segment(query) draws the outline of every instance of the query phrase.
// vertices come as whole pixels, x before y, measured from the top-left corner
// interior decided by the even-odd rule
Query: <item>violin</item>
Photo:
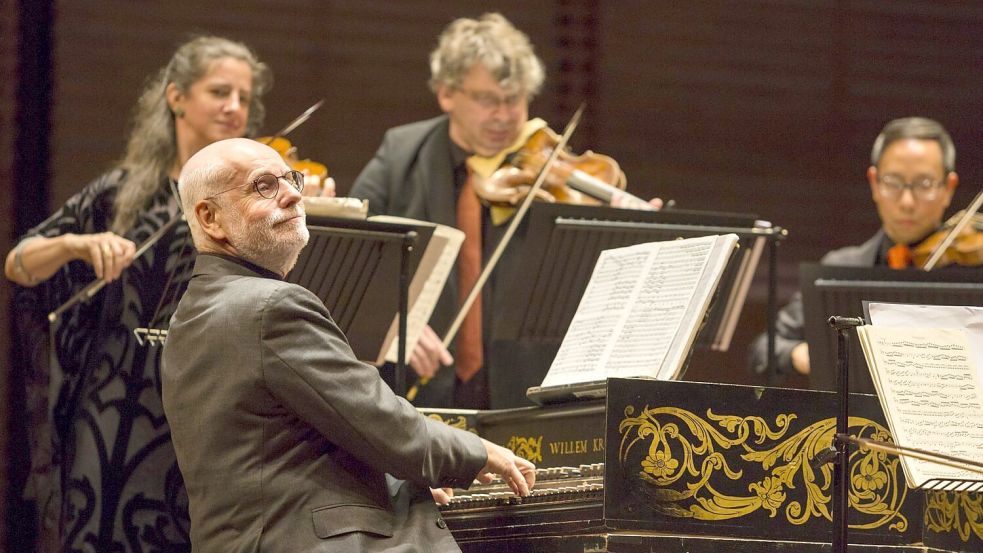
[[[550,166],[540,190],[536,192],[535,198],[549,202],[591,205],[609,204],[617,197],[621,206],[646,210],[655,209],[650,203],[625,191],[627,180],[618,163],[612,157],[587,150],[578,156],[561,147],[555,161]],[[529,183],[533,175],[539,174],[547,160],[556,149],[560,138],[554,131],[544,126],[531,134],[529,138],[514,151],[507,154],[501,167],[494,171],[489,177],[472,179],[477,196],[492,206],[513,207],[522,202],[530,189]]]
[[[480,275],[460,307],[456,316],[442,339],[445,348],[450,346],[468,312],[481,292],[484,285],[529,209],[532,202],[539,194],[551,169],[555,164],[578,123],[586,106],[581,104],[569,121],[563,135],[559,137],[553,148],[546,155],[541,167],[546,169],[540,171],[532,184],[514,192],[521,192],[522,198],[506,205],[517,208],[508,223],[504,233],[482,269]],[[468,161],[474,177],[483,175],[483,170],[480,165],[487,162],[496,166],[502,161],[496,158],[484,158],[473,165],[474,157]],[[426,385],[430,379],[423,378],[407,392],[406,397],[410,402],[414,399],[420,387]],[[536,120],[527,122],[527,125],[538,125],[542,123],[541,127],[545,129],[545,123]],[[504,157],[512,152],[507,151],[499,154]],[[528,140],[520,141],[520,145],[528,144]],[[474,184],[476,192],[480,189],[479,184]],[[472,182],[486,179],[472,178]],[[498,168],[488,178],[494,177]]]
[[[953,264],[966,267],[974,267],[983,266],[983,215],[970,213],[966,221],[971,222],[957,229],[956,224],[966,216],[966,212],[960,212],[949,220],[942,229],[932,234],[911,251],[913,264],[926,270]],[[928,263],[937,251],[935,263]],[[942,243],[948,238],[948,244]]]

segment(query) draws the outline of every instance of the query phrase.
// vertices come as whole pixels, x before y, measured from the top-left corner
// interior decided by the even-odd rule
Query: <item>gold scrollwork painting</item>
[[[465,416],[461,415],[452,414],[445,417],[437,413],[428,413],[427,417],[455,428],[468,431],[477,435],[477,430],[468,425],[468,420]]]
[[[526,459],[532,462],[542,462],[542,446],[543,436],[533,437],[528,437],[512,436],[506,446],[507,448],[511,450],[518,456]]]
[[[925,523],[926,529],[938,533],[949,533],[955,531],[963,542],[968,542],[974,535],[977,540],[983,540],[983,493],[953,492],[931,491],[926,494]]]
[[[626,474],[635,473],[642,482],[640,492],[650,499],[652,508],[666,516],[713,521],[736,519],[762,510],[772,517],[781,516],[791,524],[802,525],[818,517],[831,520],[832,464],[813,466],[812,461],[821,452],[830,448],[835,429],[835,418],[824,419],[791,433],[796,414],[778,414],[772,423],[762,417],[719,415],[708,409],[705,418],[678,407],[643,408],[636,415],[634,406],[627,406],[620,425],[619,463]],[[886,527],[900,533],[907,529],[909,520],[900,512],[907,493],[899,461],[882,453],[860,450],[851,453],[850,500],[853,509],[862,515],[850,528],[874,529]],[[849,417],[850,434],[886,441],[892,440],[886,428],[868,419]]]

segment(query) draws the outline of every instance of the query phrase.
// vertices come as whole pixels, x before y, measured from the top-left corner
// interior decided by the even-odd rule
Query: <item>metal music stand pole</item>
[[[766,308],[767,314],[767,340],[766,344],[767,350],[766,383],[770,386],[774,384],[777,377],[776,333],[777,305],[776,291],[777,287],[777,266],[778,238],[773,236],[769,240],[768,279],[767,304]]]
[[[848,436],[849,400],[849,330],[865,323],[859,318],[833,316],[827,321],[837,332],[838,358],[837,362],[838,396],[838,410],[836,432],[833,439],[833,446],[836,450],[832,496],[832,503],[834,528],[831,545],[833,553],[847,553],[849,522],[849,477],[850,471],[849,442],[840,437]]]
[[[403,235],[400,257],[398,316],[398,340],[397,361],[394,378],[394,390],[397,395],[405,397],[407,392],[406,375],[407,335],[409,274],[409,258],[418,237],[416,231],[409,231]]]

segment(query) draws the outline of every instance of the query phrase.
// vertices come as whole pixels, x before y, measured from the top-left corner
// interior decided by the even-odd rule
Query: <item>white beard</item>
[[[288,211],[281,211],[273,214],[261,221],[247,226],[237,212],[228,211],[233,214],[227,231],[229,242],[243,259],[270,270],[285,275],[293,268],[301,250],[310,239],[302,206]],[[300,212],[302,220],[275,226],[280,222],[296,216]]]

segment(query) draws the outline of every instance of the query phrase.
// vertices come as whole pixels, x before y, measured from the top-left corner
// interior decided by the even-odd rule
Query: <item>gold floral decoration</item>
[[[977,540],[983,540],[983,493],[933,491],[926,494],[925,523],[926,529],[938,533],[948,533],[955,530],[963,542],[968,542],[974,534]]]
[[[541,462],[543,459],[541,449],[543,436],[535,437],[526,437],[512,436],[506,446],[507,448],[513,451],[516,455],[524,458],[532,462]]]
[[[634,406],[628,406],[618,428],[621,437],[619,459],[623,472],[638,466],[637,476],[648,485],[641,491],[653,499],[649,505],[658,512],[673,517],[718,521],[739,518],[763,509],[771,517],[782,515],[792,524],[801,525],[816,517],[832,520],[830,508],[831,498],[832,466],[827,464],[814,468],[810,461],[830,446],[835,429],[835,418],[823,419],[789,435],[795,414],[778,414],[772,424],[763,417],[719,415],[708,409],[705,419],[687,410],[674,407],[643,408],[636,416]],[[902,532],[909,526],[906,517],[900,513],[907,491],[901,479],[900,467],[896,458],[888,459],[885,455],[864,450],[851,453],[850,501],[853,508],[865,516],[850,527],[870,529],[888,525],[891,530]],[[849,423],[852,434],[887,441],[891,439],[885,428],[867,419],[851,416]],[[745,494],[725,493],[720,487],[734,488],[744,481],[748,482]],[[637,448],[644,448],[644,453],[632,453]]]
[[[477,434],[477,430],[468,426],[468,421],[466,417],[462,415],[449,415],[446,419],[437,413],[428,413],[427,417],[452,427],[467,431],[472,433]]]

